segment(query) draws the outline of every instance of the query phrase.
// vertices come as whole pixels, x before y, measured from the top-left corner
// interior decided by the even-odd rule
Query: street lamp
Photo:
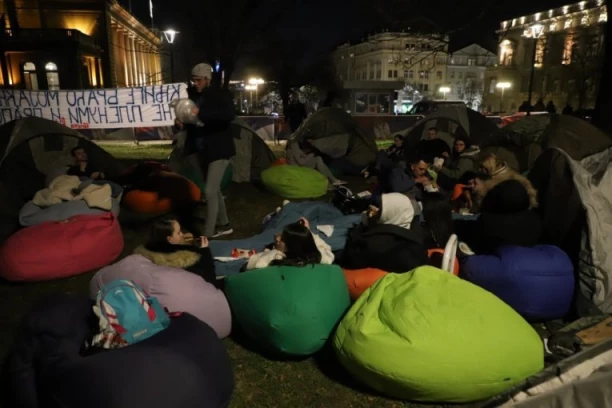
[[[535,68],[537,49],[537,41],[542,35],[544,31],[544,26],[541,24],[534,24],[525,30],[522,37],[530,38],[534,39],[530,77],[529,87],[528,94],[528,105],[527,115],[530,116],[532,108],[532,98]]]
[[[444,96],[444,100],[446,100],[447,93],[448,93],[451,91],[450,87],[446,86],[443,86],[439,88],[439,90]]]
[[[512,86],[510,82],[500,82],[498,83],[497,83],[496,87],[501,90],[500,108],[500,112],[503,112],[503,105],[504,91]]]
[[[174,67],[173,48],[173,44],[176,38],[177,34],[180,32],[170,29],[167,30],[163,31],[166,41],[170,44],[171,74],[171,82],[174,83]]]
[[[253,90],[255,90],[256,94],[256,101],[258,104],[258,87],[259,85],[263,85],[265,82],[263,79],[259,78],[251,78],[248,80],[248,84],[252,87],[254,87]],[[252,95],[251,93],[251,97],[252,99]],[[246,86],[245,89],[247,89]]]

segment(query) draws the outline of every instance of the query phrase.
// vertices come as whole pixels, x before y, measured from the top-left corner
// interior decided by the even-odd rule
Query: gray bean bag
[[[84,200],[75,200],[73,201],[68,201],[48,207],[41,207],[37,206],[30,201],[25,204],[20,211],[19,216],[19,221],[21,226],[25,227],[37,225],[49,221],[61,221],[76,215],[99,214],[107,212],[97,208],[90,208]],[[116,216],[118,216],[120,208],[119,198],[113,198],[112,210],[110,211]]]

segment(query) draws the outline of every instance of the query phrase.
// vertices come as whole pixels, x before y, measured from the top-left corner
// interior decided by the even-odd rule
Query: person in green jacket
[[[456,136],[453,148],[451,155],[445,155],[445,159],[443,165],[434,165],[434,169],[438,172],[438,177],[437,181],[438,185],[444,189],[449,191],[467,174],[473,172],[477,172],[479,168],[479,160],[480,151],[479,147],[471,144],[468,138],[464,136]]]

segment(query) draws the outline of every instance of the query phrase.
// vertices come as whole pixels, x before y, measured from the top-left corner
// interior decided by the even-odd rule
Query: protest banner
[[[147,86],[128,88],[45,91],[35,91],[12,89],[0,89],[0,126],[13,120],[34,116],[59,122],[70,128],[78,129],[127,128],[171,126],[175,120],[174,109],[170,108],[170,102],[176,99],[187,98],[187,84],[183,83]]]

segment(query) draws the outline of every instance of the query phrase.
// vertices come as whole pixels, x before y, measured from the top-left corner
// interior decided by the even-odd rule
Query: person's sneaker
[[[215,233],[212,238],[215,238],[220,236],[229,235],[233,233],[234,232],[230,224],[229,224],[222,226],[218,226]]]
[[[337,180],[331,184],[334,186],[334,187],[346,185],[348,184],[348,182],[340,180]]]

